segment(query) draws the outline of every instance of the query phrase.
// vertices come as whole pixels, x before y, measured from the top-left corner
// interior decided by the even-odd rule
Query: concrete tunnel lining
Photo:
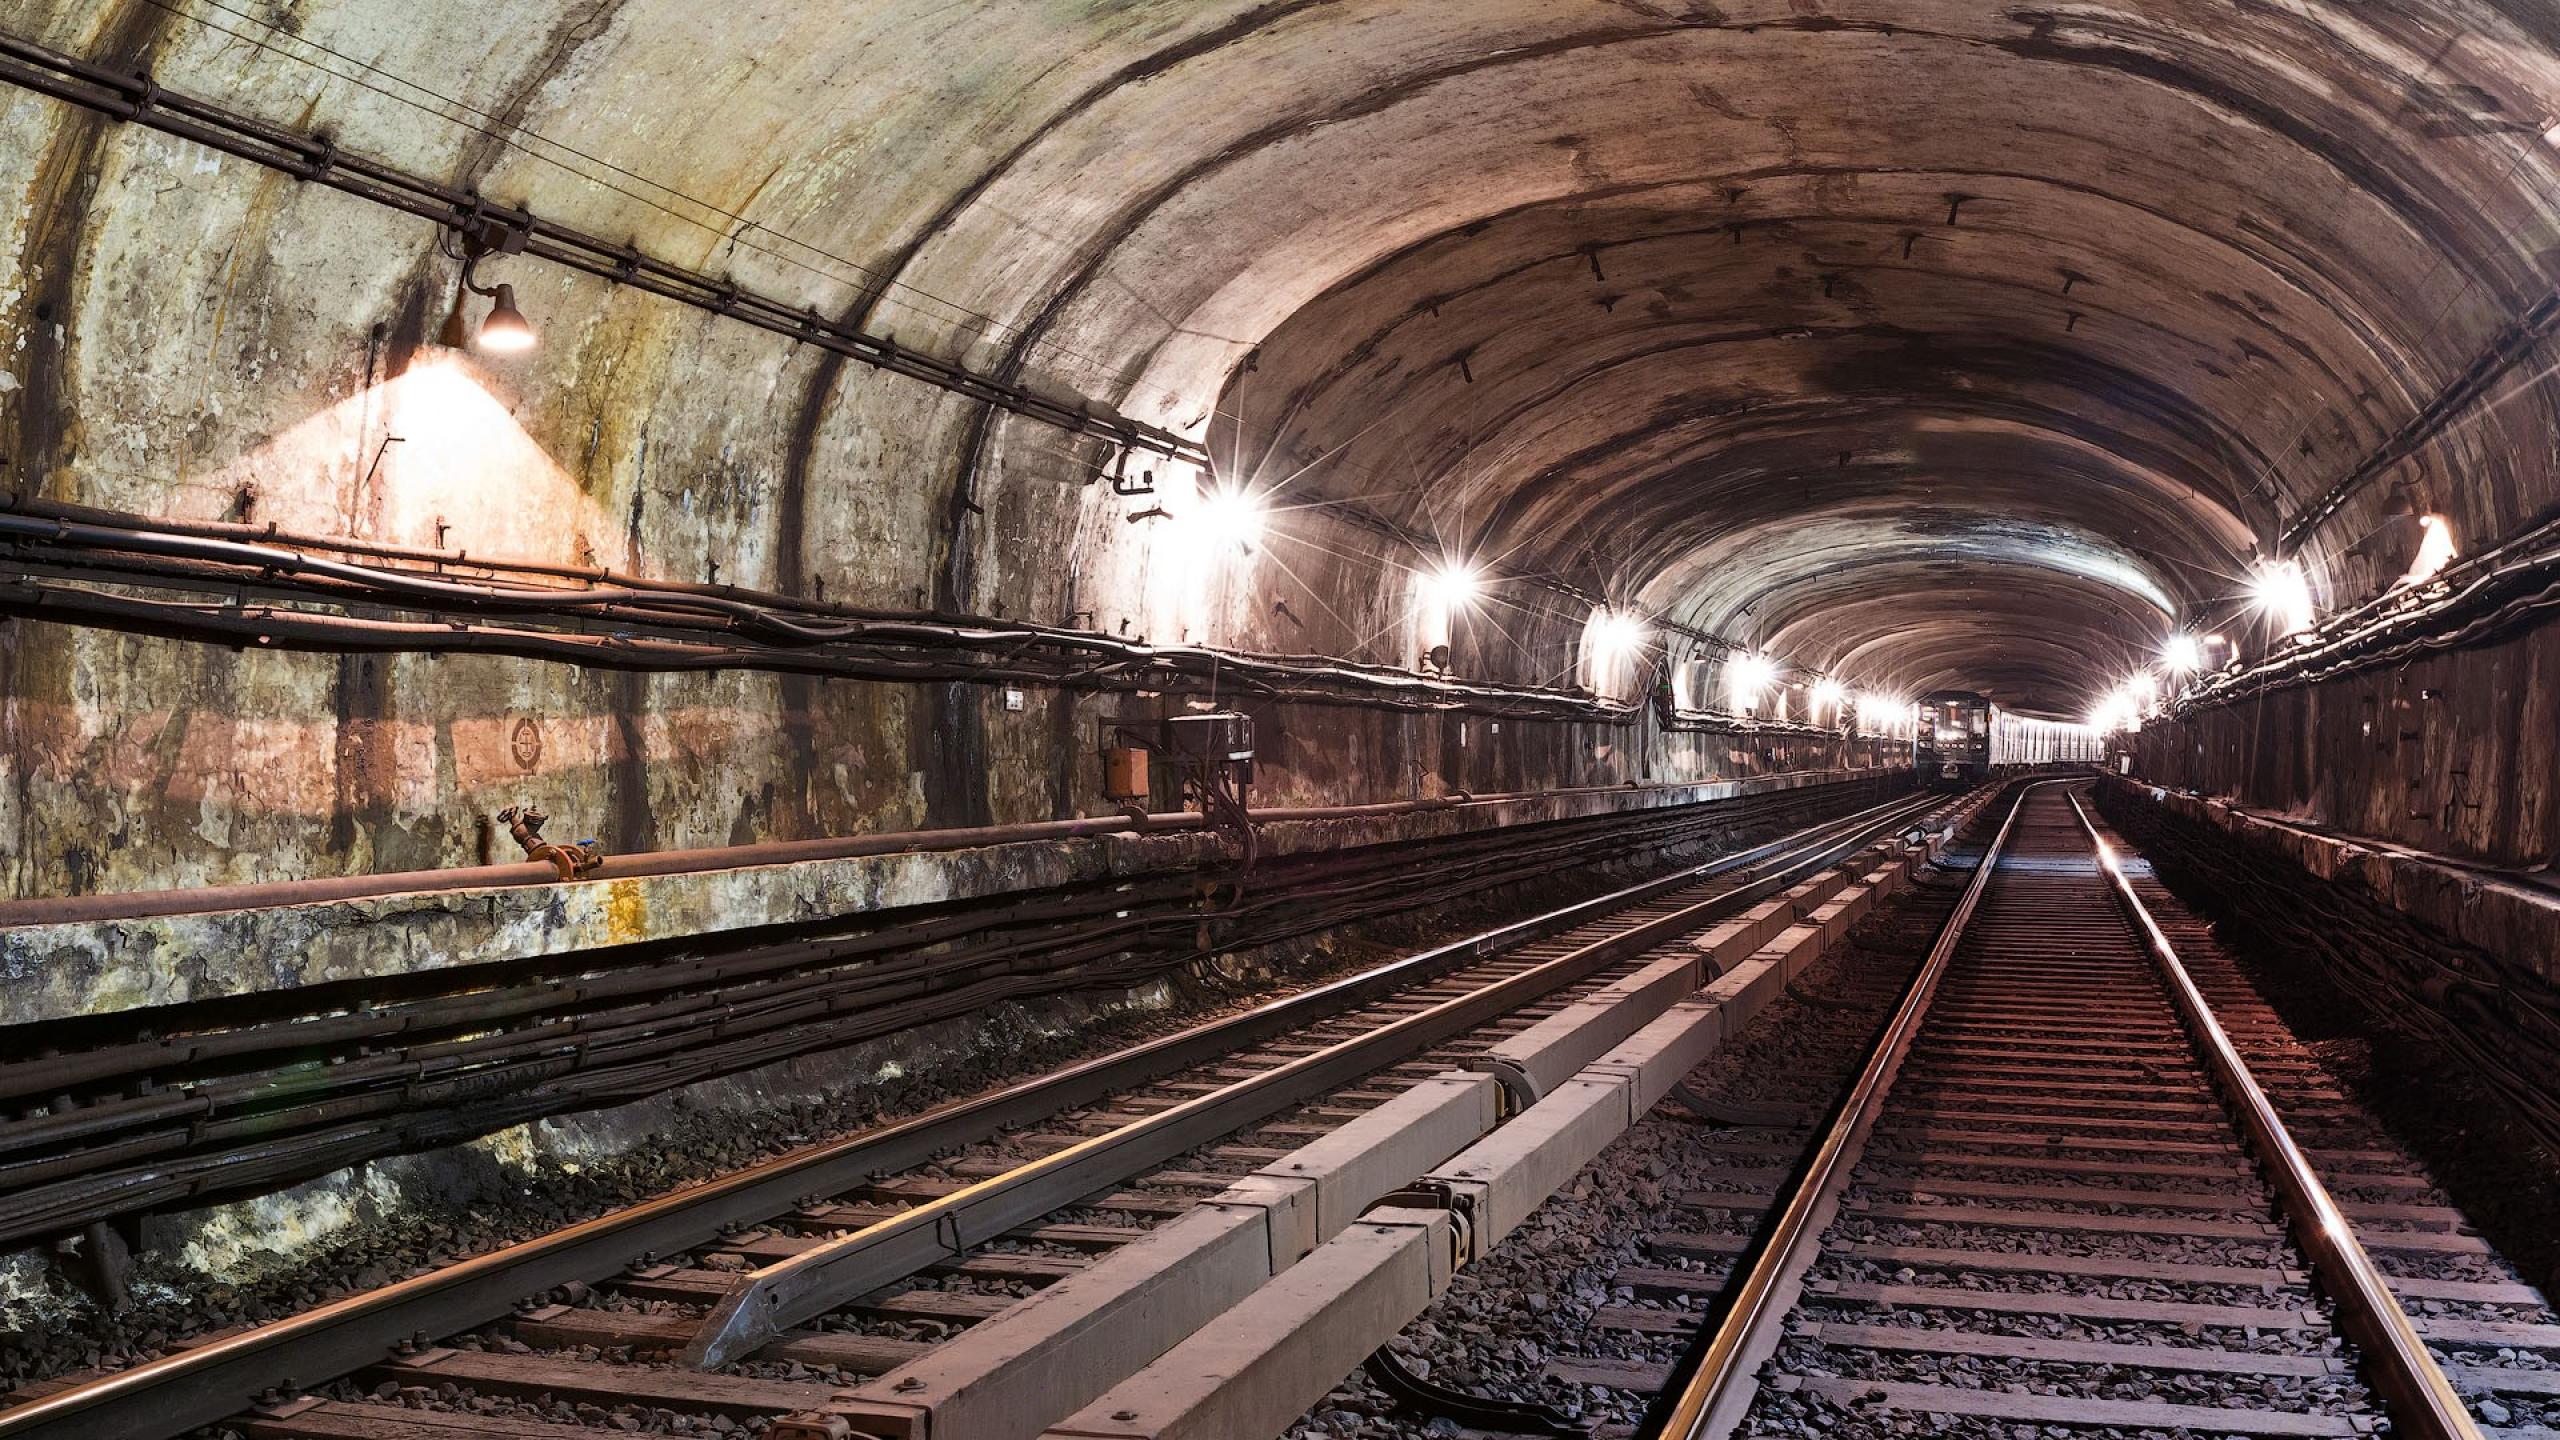
[[[0,1040],[56,1030],[35,1063],[100,1067],[21,1105],[60,1132],[300,1064],[331,1094],[442,1045],[493,1049],[323,1136],[317,1099],[278,1102],[314,1146],[225,1181],[221,1135],[188,1135],[118,1221],[226,1265],[468,1187],[647,1161],[651,1144],[732,1124],[750,1152],[1009,1073],[1348,971],[1360,952],[1631,882],[1909,788],[1918,707],[1866,728],[1855,699],[1971,690],[2019,719],[2076,719],[2179,634],[2228,634],[2230,667],[2073,753],[2124,773],[2098,789],[2179,854],[2401,926],[2341,963],[2389,981],[2393,945],[2478,989],[2406,987],[2444,1033],[2535,1053],[2542,1001],[2467,1016],[2450,1001],[2547,985],[2560,784],[2548,754],[2560,693],[2560,365],[2560,21],[2533,0],[2133,0],[2055,8],[1954,0],[1132,0],[1106,5],[525,0],[463,11],[374,0],[21,0],[0,48],[0,766]],[[1104,782],[1103,747],[1213,707],[1259,727],[1247,838],[1270,895],[1225,875],[1232,833],[1161,770],[1136,796]],[[493,810],[537,803],[608,853],[601,884],[523,884]],[[527,354],[446,342],[466,234],[541,334]],[[2323,630],[2299,641],[2257,613],[2251,577],[2291,558]],[[2469,564],[2400,590],[2423,514]],[[325,903],[265,903],[222,888],[326,878],[351,888]],[[0,1307],[60,1279],[25,1252],[0,1259]],[[0,1204],[24,1241],[78,1178]],[[1745,705],[1727,685],[1764,660],[1792,690]],[[633,1048],[535,1053],[593,1021]],[[1394,879],[1451,886],[1424,923]]]

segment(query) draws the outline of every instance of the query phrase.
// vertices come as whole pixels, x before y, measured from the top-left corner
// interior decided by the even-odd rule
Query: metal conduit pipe
[[[1160,930],[1181,933],[1187,954],[1202,920],[1230,926],[1268,916],[1291,933],[1374,910],[1378,898],[1413,904],[1442,902],[1477,888],[1611,856],[1683,846],[1715,832],[1821,808],[1826,789],[1774,792],[1704,815],[1695,807],[1513,827],[1397,847],[1406,859],[1389,867],[1357,854],[1310,856],[1237,902],[1209,912],[1198,908],[1195,881],[1178,873],[1026,897],[1003,904],[926,907],[922,917],[860,916],[850,931],[776,940],[743,935],[705,947],[697,937],[422,973],[389,990],[380,981],[328,983],[194,1004],[188,1029],[163,1035],[147,1017],[126,1012],[46,1025],[48,1040],[69,1053],[0,1062],[0,1098],[47,1095],[128,1075],[202,1061],[234,1065],[261,1044],[307,1053],[318,1047],[390,1042],[455,1027],[479,1029],[535,1015],[712,984],[724,997],[744,998],[769,976],[863,961],[863,984],[900,984],[910,975],[957,970],[974,961],[1005,963],[1068,939],[1072,956],[1109,954]],[[0,1153],[29,1142],[45,1125],[26,1121],[0,1136]],[[82,1124],[133,1102],[106,1098],[79,1111]],[[993,947],[950,948],[988,933],[1008,936]],[[283,1027],[289,1038],[260,1040]]]
[[[1654,707],[1665,729],[1842,737],[1822,727],[1598,697],[1576,690],[1455,680],[1327,656],[1149,645],[1098,633],[978,616],[867,610],[730,587],[646,580],[599,569],[496,559],[202,522],[173,522],[19,498],[0,508],[0,538],[23,562],[23,576],[0,590],[0,608],[24,615],[228,644],[317,650],[486,651],[611,668],[674,670],[754,668],[854,678],[1054,685],[1082,689],[1191,689],[1221,683],[1268,699],[1630,725]],[[513,630],[487,625],[409,624],[246,605],[251,592],[292,602],[381,605],[441,616],[500,614],[554,623],[613,622],[614,634]],[[187,605],[33,581],[33,575],[117,585],[150,584],[222,597],[218,605]],[[408,564],[365,564],[307,553],[313,549]],[[468,582],[441,572],[450,565],[486,575]],[[504,581],[497,572],[545,579]]]
[[[84,923],[374,898],[393,895],[562,883],[548,864],[517,863],[142,892],[0,901],[0,927]],[[990,826],[769,842],[613,856],[602,879],[623,879],[895,854],[924,853],[1116,835],[1169,834],[1200,830],[1204,817],[1188,811],[1106,815]],[[1278,807],[1252,811],[1256,824],[1367,819],[1460,811],[1597,794],[1673,794],[1711,789],[1730,782],[1599,785],[1406,801],[1314,807]]]
[[[441,225],[494,224],[522,235],[524,252],[601,279],[696,307],[1067,431],[1208,468],[1212,459],[1200,441],[1124,416],[1097,398],[1047,391],[1001,379],[845,324],[788,299],[743,288],[733,278],[696,271],[381,161],[339,150],[330,136],[299,132],[160,85],[148,74],[103,66],[0,32],[0,81],[145,127]]]

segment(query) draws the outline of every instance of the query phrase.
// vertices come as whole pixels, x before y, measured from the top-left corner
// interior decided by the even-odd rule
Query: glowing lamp
[[[1595,648],[1601,655],[1614,657],[1633,653],[1643,648],[1649,638],[1648,631],[1641,621],[1630,615],[1608,610],[1598,617],[1592,629],[1592,637]]]
[[[537,342],[537,333],[516,305],[511,284],[496,285],[492,310],[479,329],[478,342],[483,349],[497,353],[521,353],[534,347]]]
[[[1837,717],[1842,713],[1847,691],[1839,681],[1826,677],[1816,682],[1811,688],[1810,697],[1813,718],[1818,722],[1825,715]]]
[[[2171,675],[2190,674],[2202,668],[2204,663],[2204,643],[2192,634],[2180,633],[2169,637],[2162,647],[2162,664]]]
[[[1755,653],[1745,653],[1734,656],[1728,663],[1727,682],[1729,695],[1739,709],[1752,709],[1760,697],[1776,680],[1778,673],[1777,663],[1767,656]]]
[[[1199,539],[1214,547],[1230,546],[1249,552],[1262,533],[1264,516],[1261,500],[1241,487],[1217,486],[1200,491],[1190,516],[1188,529]]]
[[[2439,514],[2427,514],[2419,520],[2422,531],[2421,543],[2410,568],[2396,583],[2402,586],[2417,585],[2431,579],[2456,557],[2458,551],[2447,518]]]
[[[1877,733],[1889,736],[1916,734],[1920,712],[1918,705],[1893,695],[1877,692],[1866,692],[1858,700],[1859,723]]]
[[[2311,629],[2317,618],[2307,575],[2298,561],[2288,561],[2263,565],[2252,580],[2251,595],[2254,603],[2278,625],[2280,634],[2291,635]]]
[[[1477,572],[1460,562],[1444,561],[1438,568],[1423,577],[1423,592],[1428,599],[1452,613],[1470,607],[1482,589],[1482,580]]]

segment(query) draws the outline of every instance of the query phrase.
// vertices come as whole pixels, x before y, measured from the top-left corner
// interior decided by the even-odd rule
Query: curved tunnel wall
[[[11,281],[0,287],[0,413],[12,487],[58,500],[709,578],[849,602],[1000,614],[1248,648],[1408,662],[1416,549],[1338,511],[1357,504],[1452,554],[1550,580],[1878,688],[1979,685],[2010,703],[2073,713],[2172,623],[2214,616],[2249,560],[2546,294],[2560,156],[2538,138],[2560,106],[2560,36],[2528,5],[2145,5],[2046,11],[1974,4],[1351,3],[705,8],[670,0],[549,0],[457,13],[378,0],[33,0],[11,33],[264,117],[971,364],[1204,439],[1225,472],[1273,495],[1272,535],[1212,567],[1096,479],[1103,447],[687,308],[525,260],[495,262],[545,335],[531,358],[452,357],[430,346],[456,272],[432,226],[23,91],[0,91]],[[1091,807],[1092,727],[1118,703],[984,689],[613,674],[489,659],[251,654],[18,621],[0,662],[10,889],[25,894],[441,863],[468,855],[470,812],[528,797],[623,849],[1047,816]],[[1728,739],[1521,722],[1480,759],[1441,721],[1306,709],[1280,720],[1266,782],[1276,802],[1709,774],[1776,762]],[[2396,507],[2445,511],[2467,538],[2507,534],[2552,501],[2552,393],[2529,353],[2512,385],[2350,500],[2306,547],[2332,602],[2389,578],[2361,545]],[[1465,673],[1534,684],[1570,678],[1585,613],[1536,586],[1515,586],[1456,646]]]

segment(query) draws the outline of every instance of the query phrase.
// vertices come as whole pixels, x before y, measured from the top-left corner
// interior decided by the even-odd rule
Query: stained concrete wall
[[[1139,637],[1410,662],[1409,550],[1310,511],[1284,515],[1253,554],[1205,556],[1196,536],[1124,518],[1136,506],[1091,482],[1097,452],[1032,424],[994,423],[949,396],[660,301],[528,263],[500,266],[544,331],[537,353],[509,361],[429,345],[455,280],[432,226],[14,89],[0,92],[0,166],[19,281],[0,293],[0,437],[11,489],[149,515],[278,523],[290,530],[731,582],[851,603],[973,609]],[[1032,690],[1015,711],[996,688],[831,682],[762,674],[632,676],[483,656],[296,656],[0,620],[0,895],[42,896],[444,866],[475,858],[474,816],[522,800],[552,811],[555,832],[623,852],[1051,818],[1104,809],[1094,753],[1102,722],[1129,702]],[[1721,778],[1832,762],[1818,744],[1761,748],[1640,728],[1452,719],[1299,706],[1264,715],[1260,803],[1366,802],[1474,790]],[[12,18],[42,39],[271,111],[296,91],[300,74],[150,4],[57,3]],[[593,188],[352,87],[322,82],[344,141],[580,219]],[[636,63],[660,41],[612,4],[546,38],[515,33],[535,6],[488,17],[486,62],[520,107],[562,115],[593,100],[545,90],[592,45]],[[1467,674],[1552,683],[1569,668],[1582,614],[1508,606],[1459,636]],[[422,21],[376,34],[385,64],[431,74],[455,59],[440,28]],[[717,247],[663,214],[638,233],[661,253],[700,262]],[[855,162],[848,154],[799,179],[814,206]],[[964,478],[986,513],[949,510]]]
[[[2544,292],[2560,155],[2532,138],[2560,102],[2548,16],[2496,0],[2255,10],[2175,0],[2079,19],[1959,0],[1807,16],[1788,6],[1362,0],[706,7],[689,0],[535,0],[469,7],[321,0],[265,9],[139,0],[22,0],[0,24],[36,40],[745,284],[934,353],[1203,437],[1292,498],[1362,496],[1464,548],[1666,608],[1881,689],[1967,679],[2063,708],[2180,609],[2213,600],[2246,546],[2376,447]],[[1259,649],[1408,660],[1410,549],[1297,509],[1251,558],[1215,562],[1094,483],[1098,448],[708,315],[525,259],[494,265],[544,331],[537,354],[505,361],[433,352],[456,269],[430,224],[12,87],[0,107],[0,446],[10,490],[172,517],[225,517],[878,604],[983,611]],[[0,894],[29,895],[435,865],[470,854],[469,814],[521,798],[621,850],[1057,816],[1088,806],[1094,701],[732,675],[646,678],[500,660],[255,655],[18,622],[0,649]],[[1265,793],[1279,803],[1392,798],[1456,771],[1440,721],[1287,715]],[[2419,470],[2419,502],[2456,509],[2471,540],[2551,503],[2550,383],[2531,380]],[[1520,723],[1466,758],[1468,783],[1525,786],[1732,774],[1724,741]],[[1504,609],[1487,619],[1471,674],[1544,681],[1570,674],[1579,614]],[[2374,486],[2312,548],[2335,559],[2381,514]]]
[[[2288,821],[2432,853],[2517,869],[2539,869],[2560,859],[2560,768],[2554,765],[2554,736],[2560,736],[2560,627],[2547,626],[2505,640],[2216,706],[2181,720],[2153,720],[2134,738],[2135,774],[2153,783],[2220,799]]]
[[[826,919],[1187,869],[1222,870],[1229,862],[1229,843],[1202,831],[1037,841],[592,880],[568,884],[439,890],[273,906],[229,904],[169,915],[0,927],[0,1027],[457,967],[699,937],[709,939]],[[1745,796],[1830,787],[1874,772],[1863,768],[1774,771],[1727,781],[1617,788],[1469,803],[1385,815],[1272,820],[1259,827],[1257,853],[1268,858],[1456,836],[1520,825],[1704,804]],[[1845,791],[1826,798],[1831,809],[1850,809],[1861,797]]]

